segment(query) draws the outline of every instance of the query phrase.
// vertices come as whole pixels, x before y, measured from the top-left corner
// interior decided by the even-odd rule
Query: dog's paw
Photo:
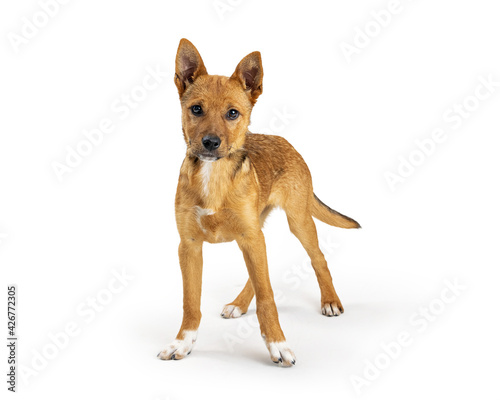
[[[182,333],[184,333],[184,340],[177,339],[170,343],[165,349],[158,353],[157,357],[162,360],[179,360],[184,358],[191,353],[197,336],[197,331],[191,330],[192,331],[186,330]]]
[[[321,310],[323,315],[330,317],[334,316],[338,316],[342,314],[344,310],[340,302],[333,302],[329,303],[324,303]]]
[[[295,365],[296,361],[295,356],[292,350],[287,346],[286,340],[281,342],[266,342],[266,345],[270,354],[272,362],[282,367],[290,367]]]
[[[221,316],[226,319],[233,318],[237,318],[241,317],[244,313],[241,311],[240,307],[230,304],[226,304],[228,305],[225,305],[221,313]]]

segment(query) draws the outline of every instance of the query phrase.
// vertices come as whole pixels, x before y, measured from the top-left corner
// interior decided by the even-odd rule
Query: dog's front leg
[[[287,344],[279,323],[278,314],[270,281],[269,276],[264,236],[261,230],[257,232],[242,234],[237,240],[239,246],[242,251],[253,287],[255,291],[257,308],[257,315],[261,329],[261,333],[268,349],[273,362],[283,366],[289,367],[295,364],[295,356]]]
[[[179,258],[183,281],[183,318],[181,327],[175,340],[167,346],[165,350],[161,351],[158,355],[159,359],[167,360],[172,359],[177,360],[181,359],[190,354],[196,340],[197,332],[201,318],[200,304],[201,300],[202,276],[202,241],[193,239],[182,239],[179,248]]]

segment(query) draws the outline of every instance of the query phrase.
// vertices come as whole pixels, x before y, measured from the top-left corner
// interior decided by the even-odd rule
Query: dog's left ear
[[[249,54],[241,60],[231,78],[239,81],[243,87],[248,93],[250,99],[253,105],[262,92],[263,70],[260,52],[256,51]]]

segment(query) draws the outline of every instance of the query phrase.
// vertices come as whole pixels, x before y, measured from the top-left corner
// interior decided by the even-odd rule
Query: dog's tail
[[[353,219],[342,214],[332,209],[325,204],[314,194],[314,199],[312,203],[312,216],[327,224],[341,228],[350,229],[356,229],[361,228],[360,224]]]

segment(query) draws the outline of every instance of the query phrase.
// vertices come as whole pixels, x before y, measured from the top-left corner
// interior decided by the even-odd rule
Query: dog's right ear
[[[207,72],[201,57],[195,46],[188,40],[183,38],[180,42],[177,53],[176,60],[175,76],[174,81],[177,87],[180,97],[184,93],[187,87],[195,81],[199,76],[207,74]]]

